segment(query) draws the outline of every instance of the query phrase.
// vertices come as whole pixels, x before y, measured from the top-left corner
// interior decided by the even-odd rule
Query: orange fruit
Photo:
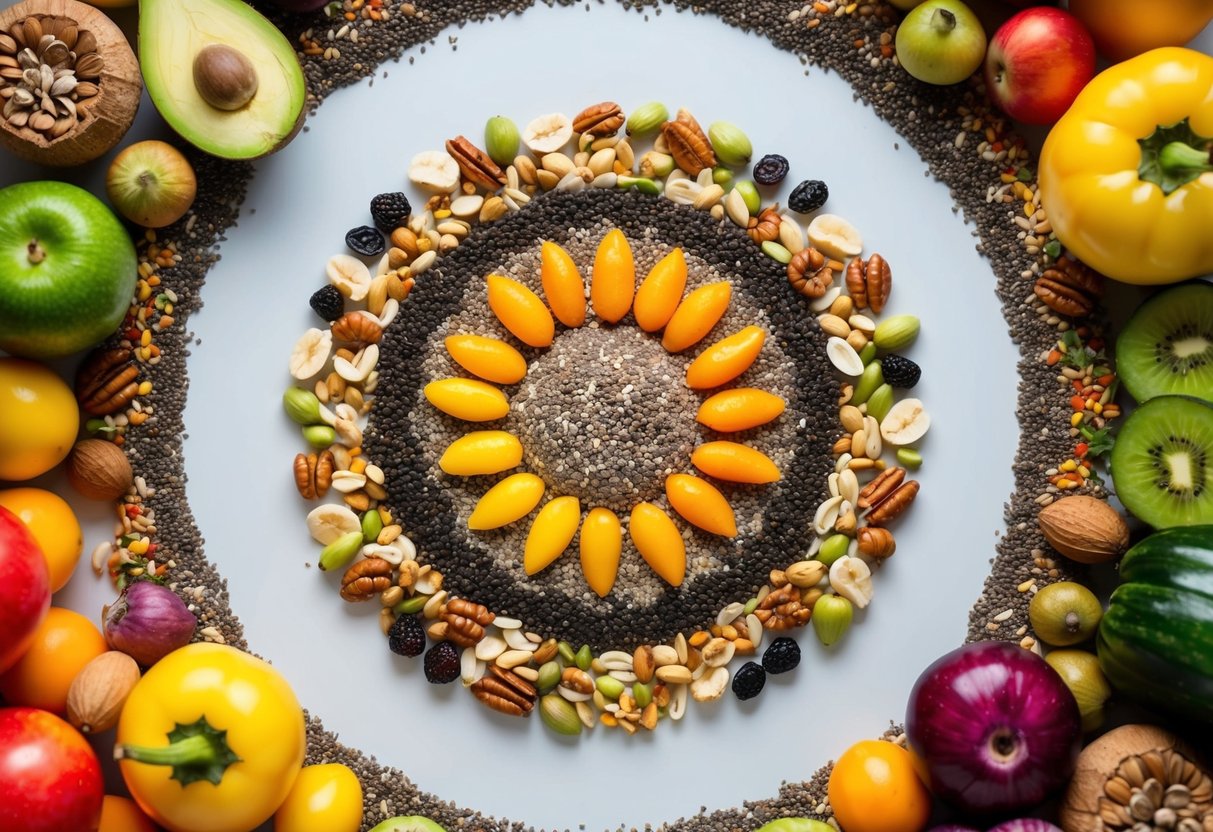
[[[658,576],[673,586],[679,586],[684,581],[686,570],[686,558],[685,545],[678,528],[665,512],[651,503],[640,502],[631,510],[629,525],[629,533],[639,553]]]
[[[532,511],[542,498],[545,488],[543,480],[534,474],[526,473],[517,473],[500,481],[481,497],[468,520],[468,527],[473,530],[491,530],[510,524],[524,517]]]
[[[689,523],[714,534],[731,538],[737,535],[735,516],[730,504],[721,492],[705,480],[691,475],[673,474],[668,477],[665,483],[666,494],[672,508]]]
[[[97,832],[155,832],[156,828],[152,822],[139,808],[134,802],[128,798],[114,795],[106,795],[103,800],[100,825]]]
[[[828,797],[839,825],[848,832],[920,832],[927,824],[931,809],[931,796],[916,770],[914,755],[905,749],[887,741],[865,740],[850,747],[837,761],[829,778]]]
[[[616,323],[626,315],[631,307],[635,288],[635,271],[633,255],[627,240],[620,230],[614,229],[605,235],[596,252],[591,279],[591,299],[596,315],[609,322]]]
[[[25,487],[0,490],[0,505],[14,513],[30,531],[46,558],[49,570],[51,591],[56,592],[66,585],[76,566],[83,548],[83,537],[79,521],[68,503],[52,492],[36,488]]]
[[[37,631],[29,648],[16,664],[0,676],[0,694],[8,705],[36,707],[63,717],[65,713],[68,689],[79,671],[94,658],[107,651],[108,647],[98,627],[82,615],[66,608],[52,607]]]
[[[476,335],[466,334],[449,336],[445,340],[445,345],[453,360],[473,374],[488,381],[503,384],[513,384],[522,380],[527,370],[527,364],[523,356],[513,347],[498,339]]]
[[[622,548],[622,533],[620,521],[612,511],[604,508],[594,508],[587,515],[581,529],[579,545],[582,570],[588,584],[600,597],[605,597],[610,591],[616,579]]]
[[[686,382],[691,389],[709,389],[725,384],[745,372],[756,360],[765,340],[766,332],[758,326],[750,326],[717,342],[702,352],[687,369]]]
[[[666,326],[662,341],[663,348],[672,353],[678,353],[692,346],[706,336],[726,312],[731,299],[731,284],[725,280],[702,286],[690,293],[681,303]]]
[[[568,547],[576,533],[581,517],[580,501],[574,496],[561,496],[551,500],[541,509],[533,522],[524,546],[524,568],[527,575],[535,574],[554,562]]]
[[[737,443],[725,441],[714,441],[697,446],[692,453],[692,464],[702,472],[717,479],[735,482],[758,484],[775,482],[781,478],[781,473],[773,461],[760,451]]]
[[[544,241],[541,247],[541,282],[549,305],[558,320],[567,327],[578,327],[583,324],[586,316],[586,306],[584,282],[574,262],[565,250],[557,244],[550,241]]]
[[[520,340],[530,346],[538,348],[550,346],[554,337],[554,322],[551,314],[541,299],[531,290],[517,281],[500,275],[491,274],[486,277],[488,301],[491,309],[505,327]]]
[[[633,310],[637,325],[644,331],[653,332],[665,327],[677,308],[687,280],[687,266],[682,248],[675,248],[653,266],[637,290],[633,306]]]
[[[0,480],[21,481],[30,479],[48,471],[64,459],[75,441],[79,426],[79,411],[74,394],[68,386],[54,371],[36,361],[0,356]]]
[[[509,413],[509,402],[502,391],[482,381],[462,378],[447,378],[428,383],[423,390],[426,399],[435,407],[453,417],[464,421],[483,422],[503,418]]]
[[[714,395],[703,402],[696,416],[697,421],[718,432],[737,432],[763,425],[777,418],[785,410],[785,401],[780,397],[757,388],[734,388]]]

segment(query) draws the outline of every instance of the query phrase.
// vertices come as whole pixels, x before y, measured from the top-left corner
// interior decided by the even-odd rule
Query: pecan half
[[[751,240],[760,245],[764,242],[778,239],[782,219],[776,206],[772,206],[763,210],[756,219],[751,219],[751,224],[747,229],[747,233]]]
[[[854,304],[858,309],[871,308],[873,312],[879,314],[887,303],[891,288],[891,269],[882,256],[874,252],[865,263],[859,256],[851,260],[847,267],[845,277],[848,290]]]
[[[663,136],[678,167],[695,177],[703,170],[716,166],[716,158],[709,142],[697,125],[693,127],[685,122],[676,120],[666,122],[661,128]]]
[[[808,297],[814,299],[823,297],[834,281],[834,274],[827,264],[825,256],[815,248],[808,247],[795,254],[787,265],[787,278],[795,290]]]
[[[328,492],[332,482],[332,475],[336,466],[334,454],[328,449],[319,454],[315,468],[312,473],[314,490],[316,498],[323,498]]]
[[[319,455],[313,452],[308,454],[300,453],[295,457],[293,468],[295,483],[299,494],[306,500],[316,499],[315,480],[315,472]]]
[[[538,694],[535,686],[512,670],[503,668],[495,664],[491,664],[488,669],[490,674],[508,685],[514,690],[526,698],[533,700],[537,698]]]
[[[1093,311],[1104,290],[1104,277],[1083,263],[1064,255],[1037,279],[1034,286],[1033,293],[1052,310],[1070,317],[1085,317]]]
[[[891,556],[895,550],[895,541],[891,532],[883,528],[866,526],[859,529],[857,534],[858,552],[876,558],[885,558]]]
[[[613,136],[625,124],[625,117],[617,103],[607,101],[590,106],[579,113],[573,120],[573,129],[575,133],[584,134],[601,137]]]
[[[351,312],[344,315],[333,323],[331,327],[334,338],[340,341],[356,344],[360,347],[379,342],[382,336],[383,329],[378,322],[369,316],[360,312]]]
[[[482,626],[487,626],[495,620],[495,615],[482,605],[458,598],[454,598],[447,602],[444,612],[465,617]]]
[[[470,182],[488,191],[495,191],[507,183],[507,177],[498,165],[485,152],[481,150],[465,137],[461,135],[446,142],[445,149],[456,161],[465,179]]]
[[[873,508],[866,518],[869,525],[874,526],[881,526],[893,520],[906,510],[916,497],[920,487],[918,481],[910,480],[901,485]]]
[[[486,675],[471,685],[471,691],[477,700],[496,711],[514,716],[524,716],[530,713],[534,705],[534,700],[524,696],[498,677]]]
[[[890,467],[882,471],[860,491],[856,504],[858,509],[867,509],[879,503],[901,484],[906,474],[906,470],[901,467]]]
[[[343,599],[350,602],[367,601],[392,586],[392,565],[382,558],[372,557],[357,561],[349,567],[343,576],[340,594]]]
[[[82,364],[76,374],[75,387],[77,397],[83,410],[91,416],[111,415],[125,408],[138,394],[138,368],[132,360],[133,352],[126,348],[94,350]]]

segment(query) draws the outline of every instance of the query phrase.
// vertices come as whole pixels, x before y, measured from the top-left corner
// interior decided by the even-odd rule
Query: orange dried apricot
[[[692,464],[705,474],[722,480],[745,483],[760,484],[778,481],[782,477],[779,469],[771,459],[758,450],[737,443],[725,441],[703,443],[692,452]]]
[[[764,330],[756,326],[750,326],[715,343],[698,356],[687,369],[687,385],[693,389],[709,389],[725,384],[745,372],[755,361],[767,336]]]
[[[518,473],[501,480],[480,498],[468,520],[468,527],[473,530],[491,530],[507,525],[524,517],[532,511],[542,498],[545,488],[543,480],[534,474],[526,473]]]
[[[563,496],[552,499],[540,511],[533,522],[524,546],[524,568],[527,575],[533,575],[544,569],[557,559],[567,548],[576,534],[581,517],[581,509],[579,499],[573,496]]]
[[[672,508],[689,523],[711,533],[731,538],[738,534],[733,509],[723,494],[711,484],[700,478],[685,474],[674,474],[667,477],[665,484],[666,494]]]
[[[653,332],[659,330],[669,322],[679,304],[687,279],[687,266],[682,249],[676,247],[653,267],[637,289],[633,309],[637,325],[644,331]]]
[[[471,432],[452,442],[439,460],[439,466],[445,473],[460,476],[470,476],[494,474],[516,467],[521,463],[523,452],[522,443],[509,432],[492,430]]]
[[[586,305],[584,281],[570,255],[559,245],[550,241],[543,241],[541,248],[541,281],[546,298],[556,318],[567,327],[580,327],[586,318]]]
[[[449,336],[445,340],[445,346],[452,359],[467,371],[485,380],[502,384],[513,384],[522,380],[527,370],[526,360],[515,348],[499,339],[471,334]]]
[[[622,532],[619,519],[612,511],[599,507],[591,510],[587,515],[581,529],[579,546],[582,569],[587,582],[593,591],[602,598],[610,592],[617,575],[622,547]]]
[[[746,430],[768,423],[782,414],[785,408],[785,399],[766,391],[754,388],[736,388],[713,395],[702,403],[696,415],[697,421],[718,432],[733,432]]]
[[[596,315],[609,322],[616,323],[624,317],[631,307],[635,288],[635,269],[632,251],[626,238],[619,229],[614,229],[605,235],[596,252],[591,279],[591,299]]]
[[[433,381],[426,385],[423,391],[427,400],[444,413],[464,421],[481,422],[501,419],[509,413],[509,403],[503,392],[497,388],[482,381],[462,378],[449,378]]]
[[[676,525],[665,512],[652,503],[642,502],[634,506],[630,514],[629,532],[636,547],[646,562],[658,576],[673,586],[680,586],[686,575],[686,554],[684,541]]]
[[[486,277],[489,306],[504,326],[520,340],[530,346],[539,348],[549,346],[554,338],[554,322],[551,314],[541,299],[532,291],[517,281],[501,275],[491,274]]]
[[[731,298],[731,284],[726,280],[702,286],[692,292],[681,302],[666,326],[662,341],[663,348],[672,353],[678,353],[692,346],[706,336],[726,312]]]

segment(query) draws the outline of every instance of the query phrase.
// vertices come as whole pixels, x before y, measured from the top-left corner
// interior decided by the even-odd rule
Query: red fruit
[[[1030,8],[1016,14],[999,28],[990,41],[985,62],[985,80],[990,98],[1012,118],[1031,124],[1051,124],[1062,116],[1082,89],[1093,78],[1095,67],[1095,48],[1090,34],[1075,16],[1060,9],[1042,6]]]
[[[79,733],[66,722],[47,712],[31,708],[0,708],[0,828],[8,832],[92,832],[98,828],[104,795],[104,785],[99,761],[92,748]]]
[[[27,648],[49,608],[51,595],[49,574],[46,559],[26,526],[8,509],[0,507],[0,674],[15,664]]]

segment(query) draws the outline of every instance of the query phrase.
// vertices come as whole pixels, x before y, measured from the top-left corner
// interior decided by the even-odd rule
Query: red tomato
[[[99,761],[91,747],[79,733],[67,723],[50,713],[32,708],[0,708],[0,828],[8,832],[95,832],[99,825],[104,793],[104,784]]]

